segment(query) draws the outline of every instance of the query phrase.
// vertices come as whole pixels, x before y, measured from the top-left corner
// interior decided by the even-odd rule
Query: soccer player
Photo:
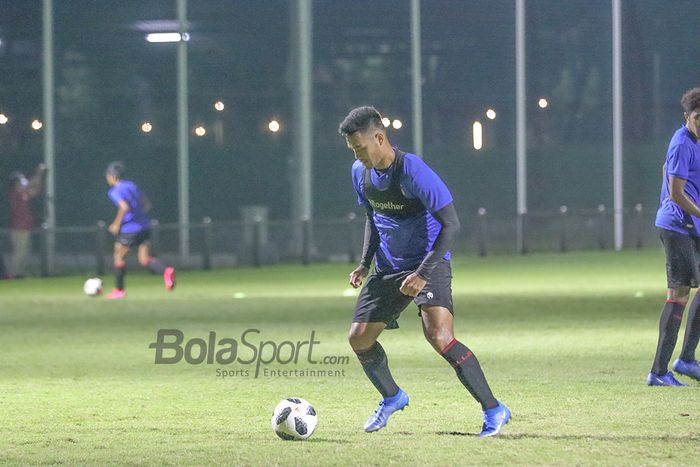
[[[113,162],[108,165],[105,175],[109,188],[108,196],[118,208],[114,221],[109,225],[108,229],[116,238],[114,245],[115,288],[106,298],[111,299],[118,299],[126,297],[125,284],[126,267],[125,258],[132,246],[138,247],[137,255],[139,263],[150,270],[154,274],[163,274],[166,290],[173,290],[175,286],[175,271],[173,267],[167,267],[157,258],[150,255],[150,221],[145,213],[150,209],[150,202],[133,181],[122,179],[124,168],[122,162]]]
[[[42,193],[44,176],[47,169],[44,164],[40,164],[31,178],[27,179],[22,172],[13,172],[10,177],[10,190],[8,194],[11,214],[10,229],[11,241],[13,248],[13,253],[8,276],[15,278],[23,278],[28,257],[31,252],[31,232],[37,226],[32,209],[31,202]]]
[[[365,207],[367,213],[362,259],[359,266],[350,273],[350,285],[356,289],[368,278],[358,297],[349,333],[349,341],[367,376],[384,398],[364,426],[365,432],[374,432],[384,427],[392,414],[408,405],[409,397],[395,382],[390,372],[386,354],[377,339],[383,330],[399,327],[396,320],[412,300],[418,307],[425,337],[435,350],[455,369],[458,379],[482,406],[484,419],[481,436],[496,436],[510,419],[510,410],[494,397],[474,353],[454,337],[451,286],[450,248],[460,225],[449,190],[436,173],[414,154],[405,153],[390,145],[379,112],[373,107],[366,106],[353,109],[339,126],[339,133],[344,137],[356,160],[352,167],[352,178],[359,204]],[[373,258],[376,265],[370,275],[370,266]]]
[[[663,168],[663,180],[661,189],[660,204],[655,221],[666,255],[667,299],[661,313],[657,348],[651,371],[647,379],[647,384],[653,386],[686,386],[675,379],[668,367],[677,339],[684,311],[689,298],[690,288],[697,288],[700,281],[700,265],[698,256],[700,251],[700,147],[698,139],[700,135],[700,87],[688,91],[682,96],[681,103],[684,112],[685,124],[675,132],[670,142]],[[700,381],[700,367],[694,356],[700,335],[700,294],[696,294],[690,306],[684,341],[680,356],[672,365],[676,372]]]

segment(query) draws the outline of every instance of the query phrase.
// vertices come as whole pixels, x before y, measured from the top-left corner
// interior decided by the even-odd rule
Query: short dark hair
[[[362,106],[352,110],[339,125],[339,130],[340,135],[347,137],[359,131],[363,132],[369,129],[379,130],[383,130],[384,128],[381,115],[374,106]]]
[[[697,109],[700,110],[700,87],[696,87],[685,92],[681,99],[681,104],[685,112],[690,113]]]
[[[109,163],[104,174],[113,176],[120,180],[125,170],[124,165],[121,161],[116,161]]]

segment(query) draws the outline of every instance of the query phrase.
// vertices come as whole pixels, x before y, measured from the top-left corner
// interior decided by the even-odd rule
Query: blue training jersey
[[[379,233],[380,244],[375,256],[375,269],[381,273],[389,273],[416,269],[431,250],[442,226],[431,214],[445,207],[453,201],[452,196],[444,182],[440,178],[424,161],[414,154],[395,151],[397,156],[392,164],[386,171],[368,170],[359,160],[352,165],[352,177],[359,204],[370,210],[373,221]],[[409,201],[407,205],[419,205],[420,209],[413,207],[407,211],[392,213],[391,209],[395,203],[389,202],[381,203],[368,199],[364,180],[370,180],[373,188],[379,192],[391,190],[392,182],[400,186],[400,195]],[[444,257],[445,261],[451,259],[449,250]],[[373,202],[376,208],[371,207]]]
[[[669,175],[686,180],[685,192],[695,204],[700,205],[700,145],[691,132],[684,126],[675,132],[670,142],[664,166],[664,173],[660,198],[660,205],[656,215],[655,226],[687,235],[700,236],[700,219],[683,211],[670,197],[669,184]]]
[[[144,211],[141,203],[143,194],[135,183],[129,180],[119,180],[117,184],[111,187],[108,192],[109,197],[115,205],[119,206],[119,203],[123,200],[128,204],[129,208],[123,219],[120,231],[122,233],[136,233],[150,228],[150,222]]]

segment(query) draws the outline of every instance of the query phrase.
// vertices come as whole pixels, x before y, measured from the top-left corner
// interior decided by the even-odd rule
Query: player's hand
[[[120,228],[120,225],[116,223],[113,223],[109,225],[108,230],[111,234],[116,236],[119,232]]]
[[[349,282],[353,288],[357,288],[361,286],[365,277],[369,274],[369,270],[365,266],[361,265],[354,270],[350,273],[350,277]]]
[[[416,297],[423,289],[428,282],[419,276],[415,272],[408,275],[404,280],[400,288],[400,292],[408,296],[412,297]]]

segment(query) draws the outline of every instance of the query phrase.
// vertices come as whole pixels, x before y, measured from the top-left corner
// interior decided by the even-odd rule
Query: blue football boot
[[[409,397],[400,387],[397,394],[389,398],[385,398],[380,402],[378,407],[373,414],[366,422],[364,426],[364,432],[374,432],[386,426],[389,418],[393,413],[399,410],[403,410],[409,403]]]
[[[508,423],[511,417],[511,412],[506,406],[499,401],[497,407],[489,409],[483,411],[483,417],[484,421],[481,432],[478,436],[482,437],[487,437],[494,436],[500,433],[504,425]]]
[[[689,377],[698,381],[700,381],[700,366],[698,361],[687,362],[681,359],[676,359],[672,366],[673,370],[679,373]]]
[[[678,382],[675,378],[672,372],[668,371],[665,375],[657,375],[656,373],[650,372],[647,378],[647,385],[652,386],[686,386],[688,385]]]

